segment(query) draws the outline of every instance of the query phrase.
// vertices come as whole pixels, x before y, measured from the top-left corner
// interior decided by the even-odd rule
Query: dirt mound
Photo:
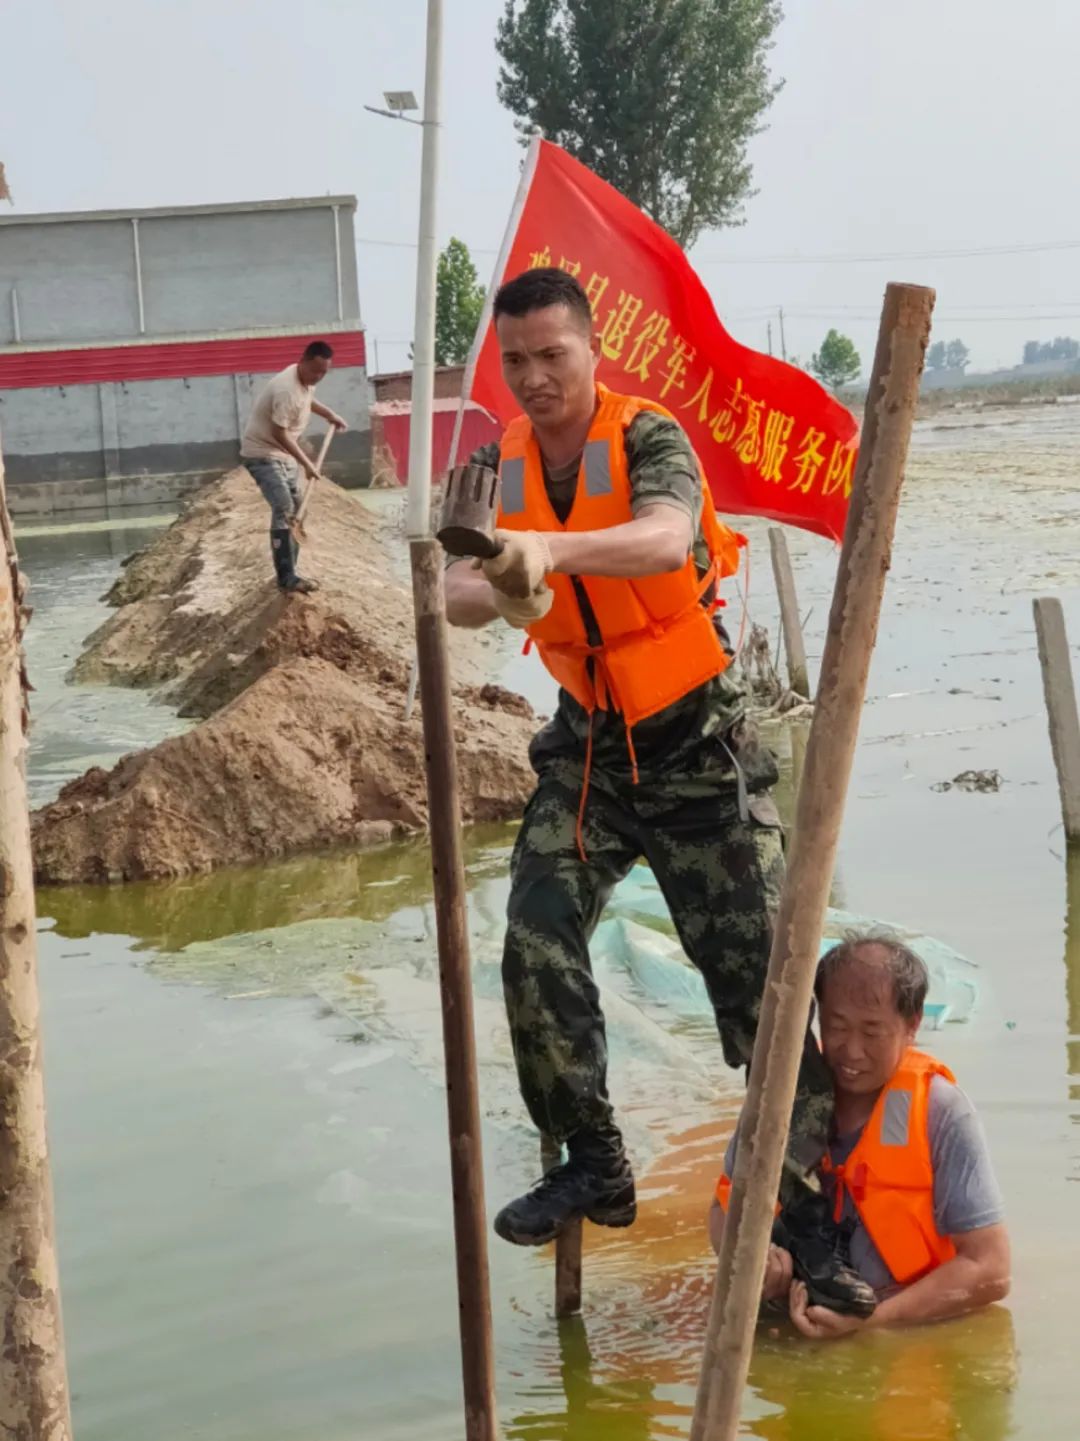
[[[87,882],[171,876],[332,845],[377,843],[426,825],[424,754],[419,710],[405,723],[404,702],[413,644],[411,596],[393,566],[403,549],[357,500],[331,486],[322,486],[308,516],[303,570],[319,578],[322,589],[311,597],[281,597],[270,579],[265,506],[245,472],[237,470],[199,492],[175,523],[127,566],[108,597],[120,608],[91,638],[73,671],[74,679],[160,687],[166,699],[203,723],[119,763],[111,772],[93,768],[32,818],[36,869],[42,883]],[[482,652],[456,633],[452,642],[459,765],[464,819],[495,820],[518,814],[533,781],[525,752],[537,720],[525,700],[483,680]]]

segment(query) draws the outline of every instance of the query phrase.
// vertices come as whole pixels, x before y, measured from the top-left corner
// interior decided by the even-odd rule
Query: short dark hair
[[[556,267],[542,267],[528,270],[503,284],[496,293],[493,308],[493,315],[496,320],[502,315],[521,317],[533,311],[564,304],[572,314],[578,317],[591,333],[593,326],[592,311],[588,297],[578,280],[571,273]]]
[[[816,973],[814,989],[816,1000],[821,1003],[827,982],[838,974],[859,963],[868,949],[878,952],[881,957],[880,969],[887,975],[891,983],[896,1010],[905,1021],[911,1022],[921,1020],[929,985],[929,973],[923,960],[898,938],[887,931],[850,931],[820,959]]]
[[[309,343],[303,353],[302,359],[307,360],[316,358],[330,360],[333,356],[333,349],[326,341],[317,340]]]

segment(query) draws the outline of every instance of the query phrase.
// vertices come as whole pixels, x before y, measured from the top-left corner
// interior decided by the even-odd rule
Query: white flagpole
[[[457,462],[466,407],[470,397],[478,360],[491,320],[495,294],[502,283],[539,158],[541,137],[537,132],[530,142],[510,215],[463,374],[461,394],[455,419],[446,469],[452,469]],[[414,709],[418,684],[418,668],[415,654],[410,668],[404,714],[406,722],[411,718]],[[413,405],[415,413],[416,371],[414,367],[413,388]],[[413,434],[410,430],[410,457],[412,453]],[[428,431],[430,435],[432,418],[428,416]],[[410,489],[412,483],[410,465]]]

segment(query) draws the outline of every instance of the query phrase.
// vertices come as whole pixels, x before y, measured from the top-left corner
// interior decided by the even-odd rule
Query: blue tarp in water
[[[700,973],[689,963],[677,939],[665,903],[652,871],[638,865],[617,889],[596,931],[591,947],[594,969],[628,973],[646,996],[688,1017],[708,1014],[711,1009]],[[946,1023],[966,1022],[971,1016],[978,998],[977,966],[945,943],[901,925],[876,920],[845,911],[829,909],[821,945],[822,955],[848,931],[880,930],[900,938],[924,960],[930,973],[930,990],[925,1012],[924,1029],[938,1029]]]

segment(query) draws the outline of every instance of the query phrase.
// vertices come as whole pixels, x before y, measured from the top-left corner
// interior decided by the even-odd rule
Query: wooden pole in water
[[[1080,841],[1080,722],[1063,611],[1060,600],[1053,596],[1033,600],[1033,608],[1051,744],[1058,780],[1065,834],[1069,841]]]
[[[582,1220],[578,1218],[565,1227],[555,1240],[555,1315],[559,1320],[580,1314],[582,1298],[582,1253],[583,1231]],[[560,1164],[563,1158],[560,1142],[546,1135],[541,1137],[541,1159],[544,1173]]]
[[[886,291],[859,458],[831,609],[790,857],[780,903],[744,1111],[744,1141],[738,1148],[731,1200],[720,1253],[691,1437],[693,1441],[736,1441],[768,1246],[822,930],[887,570],[932,310],[934,291],[916,286],[890,284]]]
[[[780,527],[769,527],[769,536],[772,564],[779,599],[789,681],[792,691],[809,700],[810,692],[806,655],[792,567],[785,534]]]
[[[71,1441],[71,1427],[47,1143],[39,1023],[33,878],[25,772],[28,686],[20,641],[30,612],[24,606],[24,582],[19,573],[0,459],[0,1314],[4,1336],[0,1354],[0,1433],[13,1438]]]
[[[1064,931],[1065,937],[1066,995],[1068,1028],[1067,1047],[1068,1073],[1073,1079],[1080,1078],[1080,848],[1068,846],[1065,859],[1066,874]],[[1080,1085],[1074,1084],[1070,1089],[1070,1099],[1080,1099]]]
[[[497,1441],[494,1370],[480,1119],[460,802],[455,749],[441,549],[431,531],[431,482],[436,256],[436,214],[442,42],[442,0],[428,0],[419,236],[418,244],[407,528],[409,536],[427,782],[444,1041],[466,1441]]]

